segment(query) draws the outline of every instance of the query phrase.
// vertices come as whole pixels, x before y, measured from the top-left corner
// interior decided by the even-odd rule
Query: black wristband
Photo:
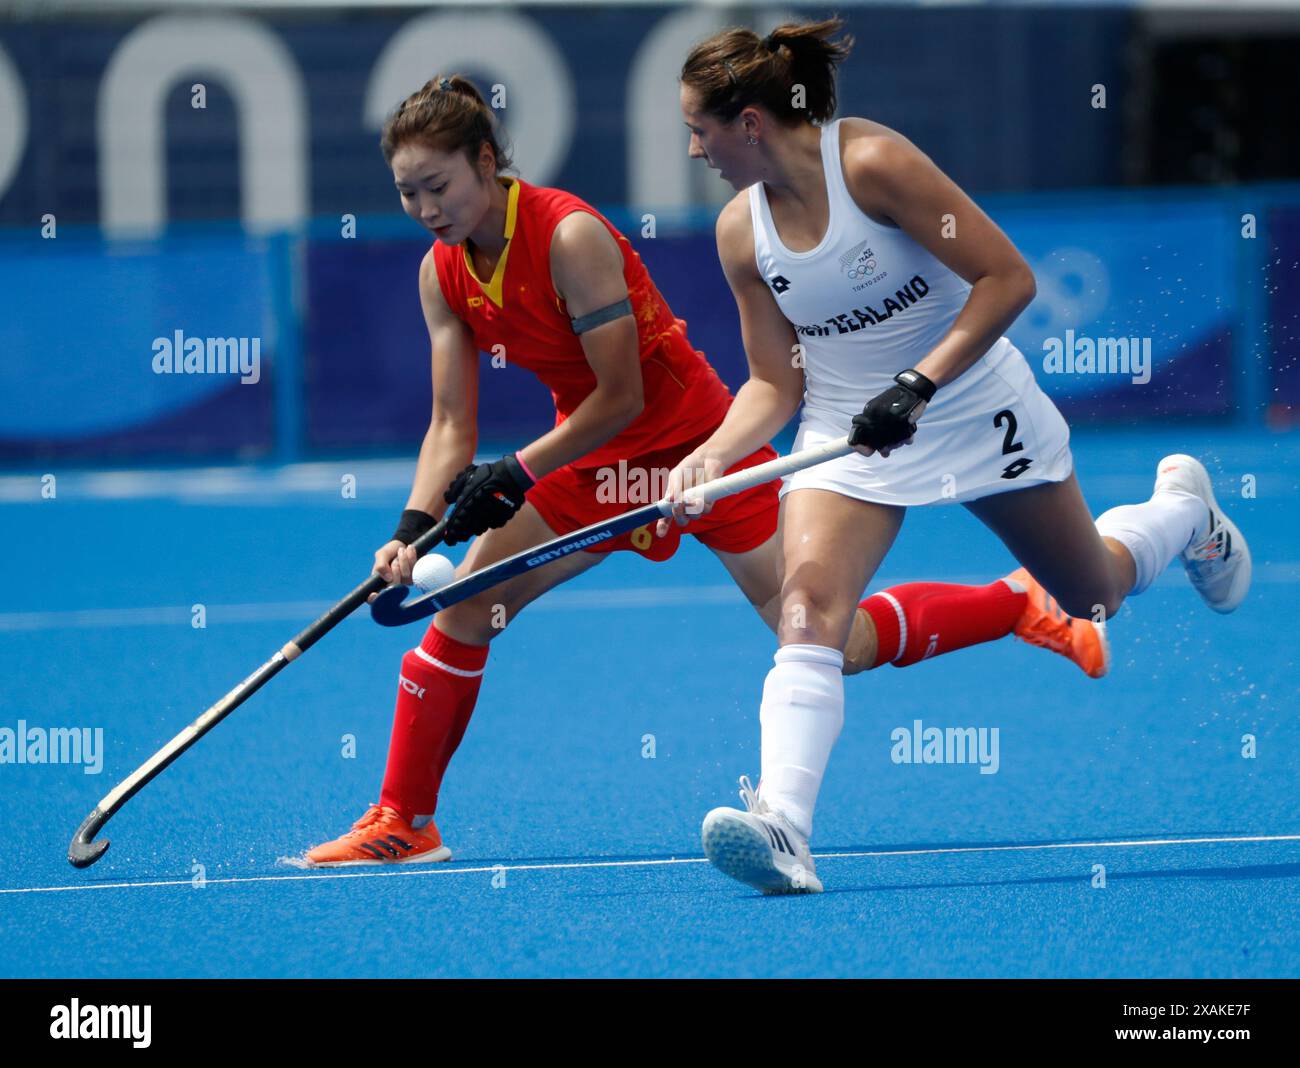
[[[938,387],[924,375],[914,369],[908,369],[899,373],[894,377],[894,381],[913,392],[927,402],[931,401]]]
[[[405,545],[411,544],[434,525],[436,521],[431,515],[420,510],[406,509],[402,513],[399,523],[390,540],[400,541]]]
[[[535,481],[524,469],[515,454],[507,454],[503,458],[502,462],[509,474],[515,481],[522,491],[526,491],[535,485]]]

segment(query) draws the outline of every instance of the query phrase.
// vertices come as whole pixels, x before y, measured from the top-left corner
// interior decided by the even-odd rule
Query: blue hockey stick
[[[393,585],[383,590],[371,604],[371,617],[382,626],[396,627],[427,617],[509,579],[600,542],[610,539],[672,514],[672,503],[662,500],[566,534],[508,557],[409,601],[404,601],[410,589],[405,585]],[[697,486],[687,491],[687,501],[710,502],[752,488],[848,453],[852,448],[844,438],[769,461]]]

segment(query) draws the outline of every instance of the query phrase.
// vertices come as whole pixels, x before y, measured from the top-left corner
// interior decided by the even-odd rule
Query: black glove
[[[898,383],[868,402],[861,413],[853,417],[849,441],[852,446],[866,446],[876,450],[890,449],[903,443],[914,434],[917,428],[915,421],[938,388],[925,376],[914,370],[905,370],[896,375],[894,381]]]
[[[486,531],[503,526],[525,504],[525,493],[534,483],[512,453],[491,464],[469,465],[458,474],[444,494],[444,501],[455,506],[445,528],[444,544],[454,545]]]

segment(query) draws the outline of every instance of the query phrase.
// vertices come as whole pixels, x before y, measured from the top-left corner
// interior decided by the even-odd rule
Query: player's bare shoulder
[[[589,211],[574,210],[560,220],[553,231],[549,251],[549,260],[553,285],[561,298],[567,301],[601,293],[610,288],[616,289],[621,286],[625,264],[622,249],[604,222]]]
[[[437,245],[431,245],[422,260],[419,271],[419,290],[421,305],[426,321],[431,330],[439,326],[444,327],[454,321],[459,322],[459,318],[452,310],[442,291],[435,258]]]
[[[734,279],[745,277],[758,278],[752,220],[749,205],[749,192],[747,188],[733,196],[723,208],[716,221],[715,234],[719,257],[728,277]]]
[[[422,301],[427,305],[432,301],[445,306],[438,277],[435,256],[436,245],[431,245],[422,259],[419,270],[419,288]]]
[[[901,133],[880,123],[860,117],[845,117],[840,125],[841,156],[847,173],[849,166],[877,166],[892,159],[898,159],[919,151],[915,145]]]
[[[592,212],[576,207],[558,221],[552,236],[552,250],[558,244],[589,242],[594,241],[599,242],[609,237],[609,233],[602,221]]]
[[[438,264],[434,257],[437,253],[435,244],[430,244],[429,251],[424,253],[424,258],[420,262],[420,306],[430,321],[444,321],[456,317],[442,292],[442,283],[438,281]]]
[[[609,262],[615,257],[622,258],[616,242],[603,222],[589,211],[574,210],[562,218],[556,225],[552,235],[549,251],[550,260],[553,270],[559,265],[576,263],[598,256]]]
[[[857,117],[845,117],[840,126],[841,156],[846,185],[860,208],[878,221],[887,224],[892,222],[883,208],[879,194],[883,188],[894,186],[903,176],[919,165],[929,163],[928,158],[904,135],[880,123]]]

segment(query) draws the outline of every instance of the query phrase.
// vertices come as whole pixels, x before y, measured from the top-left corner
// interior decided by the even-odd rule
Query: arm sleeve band
[[[420,510],[408,509],[402,512],[399,524],[390,540],[396,540],[408,546],[437,523],[434,517]]]
[[[927,402],[933,399],[937,389],[934,383],[924,375],[913,369],[909,369],[900,372],[895,376],[894,381],[915,393]]]
[[[580,317],[571,319],[571,325],[574,333],[579,335],[601,325],[632,313],[632,307],[630,297],[626,297],[619,301]]]

